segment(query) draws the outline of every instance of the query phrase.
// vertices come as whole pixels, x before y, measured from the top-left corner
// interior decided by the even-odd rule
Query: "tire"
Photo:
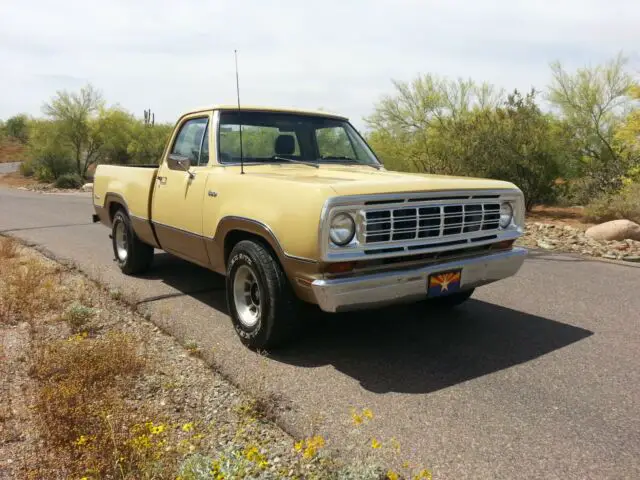
[[[233,248],[228,261],[226,281],[227,304],[234,328],[243,344],[252,349],[271,349],[282,346],[292,337],[296,323],[299,303],[279,262],[272,252],[259,243],[251,240],[242,240]]]
[[[153,247],[140,241],[132,228],[130,219],[126,213],[122,210],[118,210],[114,216],[112,223],[112,244],[115,260],[122,272],[128,275],[133,275],[142,273],[148,270],[153,260],[154,252]]]
[[[475,288],[467,290],[440,297],[429,299],[428,302],[432,305],[441,308],[452,308],[457,306],[463,303],[469,299],[473,295]]]

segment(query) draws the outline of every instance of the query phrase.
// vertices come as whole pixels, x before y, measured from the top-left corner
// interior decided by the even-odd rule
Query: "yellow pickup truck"
[[[469,298],[476,287],[514,275],[522,265],[527,251],[512,245],[524,229],[524,205],[522,192],[513,184],[497,180],[388,172],[355,128],[342,116],[321,112],[271,108],[214,106],[189,112],[180,118],[157,166],[97,166],[93,188],[94,220],[111,227],[114,256],[123,273],[131,275],[142,273],[151,266],[155,247],[226,276],[226,291],[229,314],[241,341],[251,348],[272,348],[285,342],[302,319],[300,306],[311,303],[330,313],[426,299],[442,306],[455,306]]]

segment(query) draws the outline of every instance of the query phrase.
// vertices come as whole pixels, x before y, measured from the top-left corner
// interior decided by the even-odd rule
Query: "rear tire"
[[[430,304],[439,308],[452,308],[457,306],[463,303],[469,299],[473,294],[475,289],[472,289],[467,290],[463,291],[440,297],[434,298],[428,300]]]
[[[126,213],[122,210],[118,210],[114,216],[112,223],[112,243],[115,260],[122,272],[128,275],[133,275],[142,273],[148,270],[153,260],[154,248],[151,246],[142,242],[135,233],[132,227],[130,219]]]
[[[277,259],[272,252],[259,243],[251,240],[242,240],[234,247],[228,259],[226,286],[228,308],[235,330],[243,344],[252,349],[271,349],[282,346],[291,338],[297,319],[299,301],[293,292],[288,280]]]

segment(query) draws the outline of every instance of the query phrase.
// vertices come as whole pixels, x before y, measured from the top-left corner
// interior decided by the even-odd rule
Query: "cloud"
[[[569,67],[604,61],[623,49],[634,56],[633,48],[640,44],[640,8],[635,0],[538,1],[387,0],[329,1],[319,2],[238,0],[220,1],[184,0],[180,2],[112,0],[108,2],[28,0],[3,2],[0,8],[0,63],[4,70],[0,78],[0,119],[22,111],[37,115],[43,102],[60,88],[74,88],[88,80],[103,91],[107,99],[139,114],[150,106],[161,121],[173,121],[180,112],[195,105],[235,102],[233,48],[239,49],[242,102],[328,109],[345,113],[358,125],[380,95],[391,91],[391,79],[412,79],[416,74],[430,72],[452,77],[470,77],[509,89],[544,88],[549,78],[549,62],[558,59]]]

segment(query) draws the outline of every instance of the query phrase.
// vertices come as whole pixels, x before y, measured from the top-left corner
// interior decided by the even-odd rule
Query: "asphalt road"
[[[0,163],[0,174],[3,174],[15,172],[19,170],[19,165],[20,167],[21,162],[9,162],[7,163]]]
[[[233,333],[226,313],[223,278],[158,251],[152,272],[141,278],[125,277],[115,266],[106,227],[89,222],[92,209],[89,195],[47,195],[0,188],[0,231],[41,245],[60,258],[71,260],[90,275],[130,295],[151,313],[153,321],[183,342],[194,341],[230,380],[246,388],[278,396],[278,420],[296,435],[312,432],[324,435],[329,444],[354,457],[374,453],[368,445],[373,435],[387,445],[393,436],[401,443],[401,456],[383,446],[382,453],[397,462],[401,457],[427,465],[438,479],[637,479],[640,475],[640,268],[568,256],[532,253],[517,277],[478,290],[471,301],[450,314],[419,305],[352,314],[318,315],[293,347],[265,358],[243,348]],[[367,427],[352,426],[349,408],[370,408],[375,416]]]

